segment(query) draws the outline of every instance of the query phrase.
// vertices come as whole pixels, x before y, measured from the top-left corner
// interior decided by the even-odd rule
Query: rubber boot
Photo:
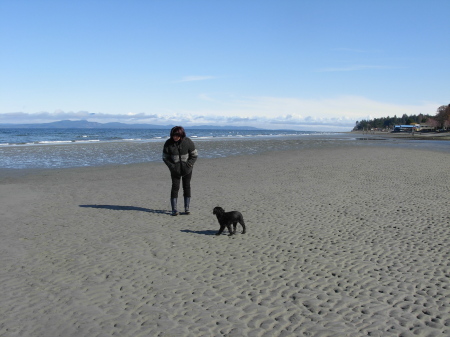
[[[189,210],[190,203],[190,199],[192,198],[188,197],[184,197],[184,204],[185,210],[185,214],[188,214],[186,215],[190,214],[190,208]]]
[[[172,210],[172,216],[177,216],[179,214],[177,210],[177,198],[172,198],[170,199]]]

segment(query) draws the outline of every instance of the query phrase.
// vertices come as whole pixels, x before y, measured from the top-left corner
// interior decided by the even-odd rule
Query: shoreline
[[[360,134],[364,135],[383,136],[389,138],[395,138],[415,140],[433,140],[450,141],[450,132],[442,133],[431,132],[423,133],[417,132],[413,134],[411,133],[395,133],[388,131],[387,132],[381,131],[351,131],[350,134]]]
[[[21,147],[0,149],[3,160],[3,167],[0,167],[0,180],[3,176],[28,174],[34,170],[56,170],[79,167],[102,167],[150,162],[161,162],[161,143],[152,142],[148,143],[138,143],[119,142],[115,143],[101,143]],[[423,137],[408,137],[383,133],[369,134],[352,132],[344,133],[296,136],[289,136],[270,138],[259,138],[212,140],[194,140],[202,158],[214,158],[243,156],[275,151],[300,150],[310,148],[321,148],[325,146],[333,147],[342,146],[378,146],[382,140],[384,145],[404,148],[415,147],[432,151],[450,152],[450,147],[447,142]]]
[[[1,246],[0,277],[4,292],[0,312],[0,335],[32,337],[81,336],[193,336],[350,336],[377,335],[381,336],[450,335],[449,274],[450,219],[447,209],[450,156],[430,150],[431,142],[422,149],[411,143],[362,142],[326,143],[316,147],[219,158],[200,158],[194,169],[191,215],[169,216],[170,179],[167,168],[161,162],[41,171],[0,180]],[[241,211],[246,222],[247,234],[214,236],[219,226],[211,210],[216,206]]]

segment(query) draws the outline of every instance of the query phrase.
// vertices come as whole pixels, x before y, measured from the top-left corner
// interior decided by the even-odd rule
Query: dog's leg
[[[221,223],[219,231],[214,235],[221,235],[225,228],[225,225],[222,225]]]
[[[237,233],[236,232],[237,222],[234,222],[233,225],[233,234]]]
[[[246,229],[244,221],[242,221],[244,220],[240,221],[240,223],[243,229],[242,234],[245,234],[246,233]]]
[[[229,232],[229,236],[231,236],[235,233],[233,233],[231,224],[227,224],[227,227]]]

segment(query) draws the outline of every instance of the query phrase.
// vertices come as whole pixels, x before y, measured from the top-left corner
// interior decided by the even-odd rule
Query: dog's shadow
[[[121,211],[139,211],[152,213],[161,214],[169,214],[171,213],[166,210],[158,210],[147,208],[132,206],[111,205],[79,205],[79,207],[89,208],[104,209],[114,210]]]
[[[214,235],[218,232],[214,230],[203,230],[199,231],[189,230],[185,229],[187,230],[181,230],[181,232],[187,233],[191,233],[205,235]]]

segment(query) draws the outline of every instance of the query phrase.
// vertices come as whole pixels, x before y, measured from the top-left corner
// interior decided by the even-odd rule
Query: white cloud
[[[400,116],[404,114],[408,115],[421,113],[426,114],[434,114],[437,104],[435,103],[424,103],[420,105],[402,105],[375,101],[361,96],[337,96],[339,97],[310,99],[270,97],[259,97],[249,98],[240,102],[239,105],[252,114],[268,117],[283,116],[289,115],[298,119],[302,119],[308,116],[317,119],[329,119],[334,118],[355,120],[365,118],[369,116],[375,117]]]
[[[333,50],[331,51],[350,53],[357,53],[359,54],[364,53],[368,53],[372,54],[376,53],[377,54],[381,52],[381,50],[377,50],[375,49],[369,50],[357,48],[353,48],[341,47],[339,48],[330,49]]]
[[[199,94],[199,99],[206,101],[215,102],[216,100],[211,97],[207,94],[205,93]]]
[[[392,69],[391,67],[375,65],[348,65],[350,66],[340,67],[336,67],[319,69],[318,72],[341,72],[356,71],[372,69]]]
[[[285,128],[305,130],[331,130],[350,131],[358,120],[375,118],[380,117],[424,114],[434,115],[439,103],[426,102],[419,105],[402,105],[375,101],[361,96],[343,96],[327,98],[306,99],[283,97],[243,97],[239,99],[225,100],[215,99],[209,96],[204,96],[199,101],[211,106],[211,101],[215,101],[212,108],[190,109],[149,114],[143,112],[137,113],[129,112],[121,114],[93,113],[85,111],[69,112],[58,110],[52,113],[46,112],[32,113],[16,112],[0,114],[0,123],[43,123],[64,120],[77,120],[84,119],[95,122],[102,122],[143,123],[164,125],[181,124],[186,126],[211,124],[218,125],[242,125],[269,128]],[[204,101],[204,97],[208,97],[208,101]]]
[[[368,53],[369,51],[361,49],[355,48],[347,48],[341,47],[343,48],[335,48],[331,50],[334,51],[345,52],[356,53]]]
[[[180,80],[174,82],[184,82],[201,81],[208,80],[216,78],[213,76],[185,76]]]
[[[4,113],[0,114],[0,123],[44,123],[63,120],[85,120],[103,122],[111,122],[118,121],[126,123],[133,122],[138,122],[141,120],[148,120],[157,118],[156,114],[135,113],[117,114],[95,113],[85,111],[71,112],[73,111],[65,112],[61,110],[57,110],[52,113],[46,112],[30,113],[18,112]]]

